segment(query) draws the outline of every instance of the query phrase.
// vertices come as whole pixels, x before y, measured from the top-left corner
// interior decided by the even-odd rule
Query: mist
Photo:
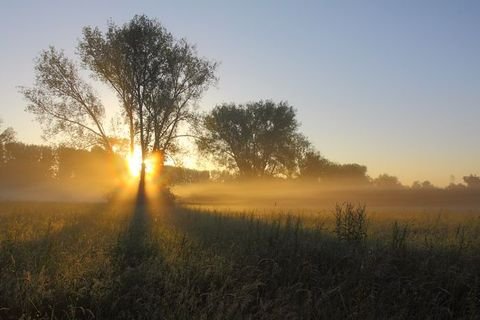
[[[420,190],[409,188],[393,188],[373,186],[363,186],[347,185],[340,183],[334,183],[324,184],[298,181],[278,180],[263,181],[259,180],[250,180],[252,181],[216,183],[200,183],[185,185],[178,185],[171,188],[181,203],[194,206],[201,206],[220,209],[224,208],[251,209],[268,209],[281,208],[285,210],[302,208],[311,210],[322,209],[332,209],[337,204],[349,202],[365,205],[371,208],[384,208],[397,209],[408,208],[473,210],[480,208],[480,193],[479,189],[466,190],[430,189]]]

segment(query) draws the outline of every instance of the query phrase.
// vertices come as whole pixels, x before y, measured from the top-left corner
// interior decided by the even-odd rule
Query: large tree
[[[113,87],[122,103],[125,114],[128,120],[131,139],[131,149],[133,149],[133,136],[138,133],[143,158],[150,152],[159,152],[164,155],[174,152],[177,146],[178,131],[181,124],[193,117],[192,106],[215,79],[216,63],[199,57],[195,48],[184,39],[176,40],[158,21],[142,15],[136,16],[129,22],[121,26],[109,22],[107,33],[103,33],[97,28],[85,27],[79,46],[82,61],[102,79]]]
[[[298,131],[299,124],[297,120],[294,108],[286,102],[277,103],[268,100],[238,105],[233,104],[224,104],[216,106],[211,112],[204,116],[197,144],[202,153],[213,155],[214,159],[229,168],[238,170],[239,174],[244,177],[260,177],[282,175],[292,175],[297,169],[299,156],[309,143]]]
[[[42,126],[46,137],[53,137],[59,134],[70,138],[69,144],[79,147],[102,146],[105,150],[112,151],[111,141],[104,127],[105,110],[100,100],[95,93],[92,87],[80,77],[79,70],[75,63],[66,57],[63,52],[51,47],[47,50],[42,51],[35,63],[35,85],[31,88],[24,87],[20,89],[29,103],[26,109],[35,115]]]
[[[183,123],[194,118],[193,108],[203,92],[216,80],[215,73],[217,63],[199,57],[195,47],[183,39],[176,39],[156,20],[143,16],[136,16],[122,27],[110,22],[105,33],[96,28],[88,27],[84,28],[82,38],[79,43],[78,50],[83,66],[90,71],[96,78],[109,84],[115,91],[120,101],[129,132],[130,152],[133,152],[135,143],[139,143],[143,159],[151,152],[162,153],[162,159],[178,150],[177,138],[184,135],[178,133]],[[35,64],[36,82],[33,88],[20,88],[29,103],[27,110],[34,114],[42,125],[46,137],[61,135],[70,137],[70,145],[82,147],[100,146],[106,150],[112,151],[114,139],[108,135],[104,127],[104,108],[91,86],[81,78],[77,65],[65,56],[63,52],[51,47],[41,53]]]

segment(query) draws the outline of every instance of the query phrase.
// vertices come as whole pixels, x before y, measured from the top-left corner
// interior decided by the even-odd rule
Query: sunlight
[[[130,175],[133,177],[139,177],[141,171],[142,161],[141,150],[137,148],[135,148],[133,154],[129,155],[127,158],[128,167]],[[153,175],[155,168],[155,161],[150,157],[149,157],[144,161],[145,165],[145,169],[146,177],[150,177]]]

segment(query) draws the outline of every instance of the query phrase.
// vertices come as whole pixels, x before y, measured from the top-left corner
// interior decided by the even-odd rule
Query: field
[[[125,200],[107,203],[4,202],[0,204],[0,319],[275,319],[367,319],[371,318],[420,319],[480,318],[480,213],[472,209],[447,210],[418,208],[398,208],[350,206],[346,204],[315,210],[313,205],[305,207],[289,205],[284,208],[277,204],[238,207],[196,205],[184,199],[184,203],[171,206],[159,205],[147,199],[146,203]]]

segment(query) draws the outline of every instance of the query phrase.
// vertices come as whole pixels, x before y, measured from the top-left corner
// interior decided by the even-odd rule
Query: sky
[[[0,1],[0,119],[17,131],[19,140],[29,143],[43,143],[40,127],[25,110],[26,102],[18,92],[18,86],[28,86],[33,84],[33,60],[41,50],[52,44],[74,58],[82,27],[90,25],[105,28],[108,18],[121,25],[138,13],[157,19],[178,38],[183,37],[197,45],[200,55],[220,62],[218,84],[207,92],[199,103],[201,110],[206,111],[223,102],[243,103],[262,99],[285,100],[296,108],[302,131],[326,158],[341,163],[359,163],[367,166],[369,175],[374,177],[382,173],[398,176],[403,183],[409,184],[416,180],[428,180],[440,186],[453,182],[461,182],[464,175],[480,173],[480,1],[355,1],[70,1]],[[113,114],[118,106],[115,96],[104,86],[98,88],[109,113]]]

